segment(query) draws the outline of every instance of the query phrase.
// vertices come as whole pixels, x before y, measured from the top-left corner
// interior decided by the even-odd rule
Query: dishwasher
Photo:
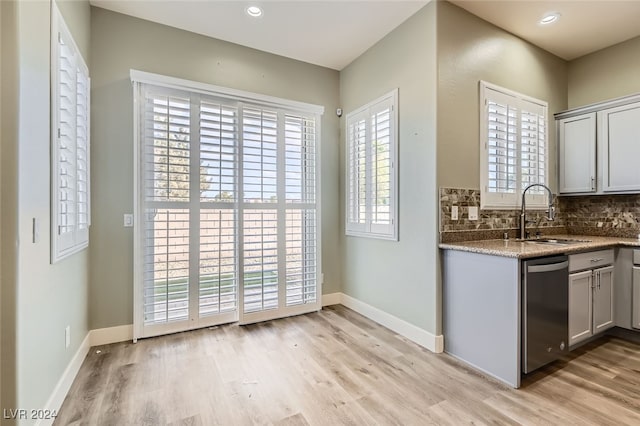
[[[526,374],[561,357],[568,349],[568,289],[568,256],[554,256],[527,260],[523,261],[522,297],[523,302],[522,325],[522,371]]]

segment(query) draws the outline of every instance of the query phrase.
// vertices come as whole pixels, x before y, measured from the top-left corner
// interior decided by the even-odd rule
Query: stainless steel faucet
[[[525,195],[528,190],[533,187],[538,186],[543,187],[548,193],[548,203],[547,220],[553,221],[555,217],[555,209],[553,205],[553,195],[550,189],[544,184],[535,183],[529,185],[523,190],[522,194],[522,198],[520,220],[520,239],[526,239],[526,206]]]

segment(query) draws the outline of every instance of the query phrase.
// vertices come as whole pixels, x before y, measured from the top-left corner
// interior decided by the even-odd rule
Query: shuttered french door
[[[136,279],[134,339],[237,321],[248,323],[314,311],[320,309],[317,174],[317,116],[197,93],[146,84],[136,84],[136,95],[138,146],[137,176],[136,253]]]

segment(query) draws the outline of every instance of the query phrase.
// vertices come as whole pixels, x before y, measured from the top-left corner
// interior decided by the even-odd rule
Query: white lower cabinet
[[[614,286],[613,283],[613,266],[609,266],[594,271],[593,298],[593,334],[599,333],[614,326],[613,293]]]
[[[592,283],[593,275],[591,270],[575,273],[569,275],[569,346],[584,340],[592,335],[592,318],[593,296]]]
[[[614,326],[613,292],[614,288],[613,282],[613,266],[606,266],[593,269],[588,269],[583,271],[570,273],[569,278],[569,343],[570,347],[590,337]],[[598,261],[602,257],[593,257]],[[576,255],[583,256],[588,254]]]

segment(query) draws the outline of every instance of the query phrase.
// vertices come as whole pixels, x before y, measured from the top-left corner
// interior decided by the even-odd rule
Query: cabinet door
[[[613,297],[613,266],[608,266],[594,271],[593,296],[593,334],[596,334],[614,326]]]
[[[640,266],[633,266],[633,273],[632,306],[632,327],[640,330]]]
[[[559,148],[559,193],[587,193],[596,191],[596,112],[563,119],[557,121]]]
[[[591,270],[587,271],[569,274],[569,347],[591,336],[592,332],[592,285],[593,279]]]
[[[600,118],[600,143],[603,162],[603,191],[640,191],[640,168],[637,163],[640,156],[640,103],[635,103],[608,109],[598,112]]]

